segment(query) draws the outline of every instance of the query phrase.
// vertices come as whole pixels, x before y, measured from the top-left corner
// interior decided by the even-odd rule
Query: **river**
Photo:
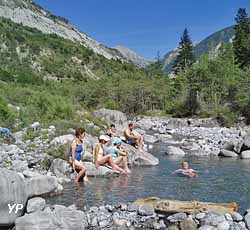
[[[227,158],[187,157],[173,157],[165,155],[165,149],[166,145],[160,144],[151,152],[160,159],[160,164],[155,167],[139,167],[132,169],[132,173],[129,177],[123,176],[111,178],[91,178],[88,185],[81,184],[77,186],[73,183],[64,184],[64,192],[62,196],[47,198],[47,204],[56,204],[69,205],[74,204],[80,209],[84,209],[85,206],[96,206],[106,204],[111,204],[131,202],[139,198],[144,198],[152,196],[167,199],[192,200],[215,202],[230,202],[234,201],[239,204],[241,213],[250,207],[250,201],[249,197],[250,191],[250,160],[232,159]],[[186,178],[171,174],[174,170],[178,169],[183,161],[188,161],[191,168],[200,171],[198,178]]]

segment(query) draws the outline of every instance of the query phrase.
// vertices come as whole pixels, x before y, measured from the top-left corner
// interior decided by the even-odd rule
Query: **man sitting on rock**
[[[143,150],[144,143],[144,139],[143,136],[138,133],[133,129],[135,128],[133,124],[134,123],[129,123],[128,126],[129,127],[125,130],[124,135],[126,139],[128,144],[133,146],[137,148],[139,151]]]
[[[113,141],[113,145],[108,151],[108,153],[112,156],[114,163],[118,165],[123,164],[125,170],[129,175],[130,171],[128,167],[128,154],[126,150],[122,148],[122,140],[119,138],[115,137]]]

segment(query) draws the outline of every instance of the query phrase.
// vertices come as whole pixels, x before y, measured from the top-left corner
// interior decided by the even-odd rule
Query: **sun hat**
[[[111,139],[107,136],[107,135],[100,135],[99,140],[103,140],[107,142]]]

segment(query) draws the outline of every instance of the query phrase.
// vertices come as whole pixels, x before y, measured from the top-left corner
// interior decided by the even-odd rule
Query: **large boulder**
[[[128,152],[129,153],[128,158],[129,163],[130,165],[145,166],[154,166],[159,164],[159,159],[154,156],[151,154],[145,151],[140,151],[132,146],[124,143],[123,146]]]
[[[85,162],[83,163],[86,168],[87,168],[87,172],[88,176],[93,177],[102,177],[114,175],[118,175],[117,174],[113,172],[110,168],[101,166],[97,169],[95,166],[95,164],[91,162]]]
[[[72,172],[72,169],[70,165],[67,161],[60,159],[56,158],[58,159],[54,159],[51,165],[50,170],[52,173],[58,177],[62,177],[63,178],[65,177],[69,177],[71,172]]]
[[[43,211],[45,209],[45,205],[46,205],[45,199],[44,199],[40,197],[37,197],[33,198],[29,200],[28,201],[26,211],[27,209],[27,213],[31,213],[39,211]]]
[[[52,212],[49,208],[44,211],[35,212],[18,218],[15,223],[16,230],[60,230],[82,230],[87,228],[88,226],[87,218],[84,212],[61,206],[57,206]]]
[[[105,121],[110,124],[114,123],[115,124],[120,128],[124,127],[123,128],[123,129],[125,128],[128,122],[127,118],[125,114],[119,111],[106,109],[102,108],[104,109],[101,109],[94,111],[93,115],[98,118],[104,121]]]
[[[227,150],[223,149],[220,151],[220,152],[219,156],[226,157],[238,157],[238,154],[232,151]]]
[[[243,151],[241,154],[241,158],[244,159],[250,159],[250,152],[248,149],[247,151]]]
[[[21,176],[17,173],[3,168],[0,168],[0,220],[0,226],[3,225],[11,225],[14,223],[16,218],[22,215],[23,215],[25,206],[28,198],[28,194],[26,191],[26,187],[24,181]],[[13,207],[13,205],[18,204],[20,209],[22,204],[23,208],[16,211],[16,205],[10,214],[9,204]]]
[[[56,193],[59,186],[59,184],[57,178],[52,176],[42,175],[43,176],[34,177],[26,181],[26,184],[27,192],[29,196],[30,197],[48,194],[52,193]]]
[[[52,140],[50,144],[53,146],[58,146],[68,144],[72,142],[74,138],[74,135],[70,134],[66,135],[65,135],[57,137]]]
[[[184,156],[185,156],[185,152],[181,149],[177,147],[172,146],[168,146],[166,150],[166,154],[169,155]]]

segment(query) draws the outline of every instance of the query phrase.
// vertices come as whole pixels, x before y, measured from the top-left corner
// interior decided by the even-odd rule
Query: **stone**
[[[224,222],[219,223],[217,227],[218,230],[229,230],[230,228],[230,224],[226,221],[222,221]]]
[[[131,212],[137,212],[139,207],[136,203],[131,203],[129,204],[128,205],[128,211]]]
[[[33,131],[40,131],[41,130],[41,126],[39,122],[35,122],[29,127],[31,127]]]
[[[101,119],[105,121],[110,124],[114,124],[113,123],[117,126],[117,129],[121,131],[126,128],[127,124],[128,124],[128,120],[127,119],[126,114],[123,113],[119,111],[106,109],[102,108],[104,109],[101,109],[94,111],[93,115],[96,117]]]
[[[166,219],[172,223],[179,222],[187,218],[187,214],[185,213],[177,213],[175,214],[170,216]]]
[[[250,150],[246,150],[248,151],[243,151],[241,154],[241,158],[244,159],[250,159]]]
[[[238,154],[232,151],[221,149],[220,152],[219,156],[226,157],[238,157]]]
[[[234,144],[231,142],[227,141],[226,140],[222,146],[222,148],[223,150],[232,151],[234,150]]]
[[[117,176],[118,174],[113,172],[112,169],[111,169],[107,167],[100,166],[98,169],[96,168],[94,163],[90,162],[85,162],[83,163],[84,165],[87,169],[87,175],[90,177],[94,177],[111,176]]]
[[[12,169],[17,172],[22,172],[26,170],[28,170],[28,163],[27,161],[17,160],[13,160],[12,163]]]
[[[159,159],[154,156],[151,154],[145,151],[144,150],[140,151],[134,147],[130,145],[123,143],[123,147],[125,148],[128,153],[128,161],[130,165],[135,166],[155,166],[159,164]]]
[[[146,134],[147,135],[142,136],[144,137],[144,141],[150,143],[156,143],[158,140],[155,136]]]
[[[225,217],[223,215],[209,214],[201,221],[204,222],[204,225],[208,225],[215,226],[215,227],[219,225],[218,224],[224,221],[225,221]]]
[[[45,205],[46,205],[45,199],[44,199],[40,197],[37,197],[33,198],[29,200],[28,199],[27,207],[26,209],[27,213],[31,213],[39,211],[43,211],[45,209]]]
[[[242,148],[244,144],[244,140],[238,140],[240,141],[236,142],[233,150],[237,153],[240,154],[242,152]]]
[[[185,156],[185,152],[181,149],[177,147],[172,146],[168,146],[166,152],[167,155],[172,155],[181,156]]]
[[[83,156],[82,157],[82,161],[87,162],[93,162],[93,155],[90,151],[86,150],[85,149]]]
[[[166,229],[166,226],[163,220],[158,221],[160,222],[155,222],[153,223],[153,227],[155,230]]]
[[[13,137],[14,137],[16,141],[21,141],[25,138],[24,137],[26,134],[27,133],[26,130],[22,130],[24,131],[21,131],[13,133]]]
[[[144,216],[151,216],[155,214],[155,211],[153,207],[149,205],[141,205],[140,207],[139,205],[138,213],[139,215]]]
[[[244,217],[244,221],[246,225],[247,228],[250,229],[250,213],[247,213]]]
[[[197,230],[197,225],[192,219],[188,218],[189,219],[186,219],[180,222],[180,229],[183,230]]]
[[[113,220],[113,224],[116,226],[126,226],[128,221],[129,220],[124,219],[114,218]]]
[[[226,220],[229,221],[233,221],[233,219],[230,213],[227,213],[224,215]]]
[[[196,214],[195,218],[198,220],[202,219],[207,215],[204,213],[199,213],[197,214]]]
[[[84,212],[78,210],[74,210],[64,207],[59,208],[61,209],[54,209],[54,211],[48,212],[44,212],[40,211],[25,215],[16,219],[15,224],[16,230],[38,230],[36,229],[43,230],[54,229],[73,230],[77,230],[84,229],[88,227],[88,224],[86,216]]]
[[[240,214],[236,212],[232,212],[231,214],[233,221],[239,222],[243,220],[243,216]]]
[[[0,168],[0,220],[0,226],[3,225],[13,225],[17,217],[22,216],[24,213],[25,208],[28,197],[28,194],[26,190],[25,183],[21,176],[17,173],[3,168]],[[9,205],[14,206],[12,205],[17,204],[23,205],[22,209],[20,205],[20,209],[16,211],[16,207],[10,214],[9,211]]]
[[[202,226],[198,229],[201,230],[216,230],[218,229],[212,226],[206,225],[203,226]]]
[[[72,142],[74,138],[74,135],[68,134],[69,135],[65,135],[54,138],[50,143],[51,146],[56,146],[68,144]]]
[[[33,177],[41,176],[42,175],[36,172],[34,172],[30,170],[27,170],[23,171],[23,173],[24,177],[29,179]]]
[[[72,169],[69,163],[64,160],[57,158],[58,159],[54,159],[49,170],[56,176],[59,177],[69,177],[71,172],[72,172]]]
[[[56,191],[58,187],[58,183],[57,178],[52,176],[42,175],[43,176],[34,177],[26,181],[26,186],[29,197],[38,196],[52,193]]]

